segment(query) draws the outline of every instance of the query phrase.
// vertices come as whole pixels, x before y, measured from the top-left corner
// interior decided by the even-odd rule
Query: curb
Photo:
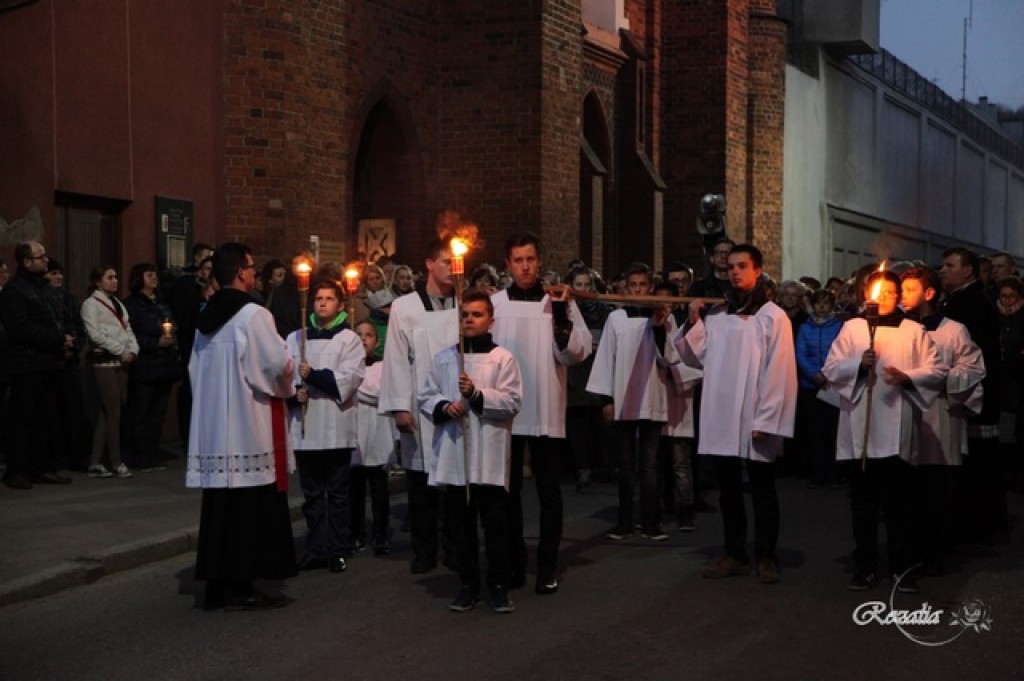
[[[65,561],[51,568],[0,585],[0,608],[16,603],[48,596],[63,590],[96,582],[104,577],[151,563],[165,560],[195,550],[198,538],[198,525],[86,554],[69,561]],[[392,496],[405,491],[404,478],[388,477],[388,493]],[[290,501],[290,513],[293,523],[302,520],[302,499],[295,499]]]

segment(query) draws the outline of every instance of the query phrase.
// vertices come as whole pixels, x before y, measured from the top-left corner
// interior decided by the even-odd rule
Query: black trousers
[[[374,542],[379,543],[387,540],[388,534],[390,507],[389,503],[387,466],[353,466],[350,470],[350,490],[351,530],[354,541],[365,543],[366,529],[366,491],[369,484],[372,515],[372,535]]]
[[[748,555],[746,547],[747,531],[747,519],[742,487],[742,473],[744,461],[736,457],[712,456],[716,480],[720,494],[720,504],[723,522],[725,552],[739,562],[748,563]],[[757,561],[764,558],[775,560],[780,526],[779,504],[775,484],[775,467],[773,463],[758,462],[747,460],[746,465],[752,498],[754,521],[754,554]]]
[[[351,552],[352,546],[350,526],[349,477],[352,448],[311,451],[295,451],[296,460],[305,501],[302,508],[308,531],[305,546],[307,555],[324,558],[341,555]]]
[[[162,380],[154,381],[140,381],[129,378],[128,387],[128,398],[126,406],[127,436],[128,447],[123,447],[123,458],[129,466],[143,468],[155,466],[162,461],[159,448],[164,422],[169,404],[173,381]]]
[[[911,470],[915,483],[915,494],[918,501],[912,508],[913,536],[915,543],[913,562],[922,561],[926,567],[941,567],[943,563],[943,555],[952,543],[953,535],[950,530],[955,527],[956,517],[956,476],[962,467],[941,465],[921,465]]]
[[[647,420],[615,421],[611,429],[616,438],[620,460],[618,479],[618,499],[619,503],[618,526],[631,528],[634,521],[634,502],[637,474],[640,482],[640,520],[644,530],[650,529],[658,524],[657,473],[658,450],[663,423]]]
[[[1005,533],[1008,529],[1007,492],[1007,480],[998,438],[979,438],[971,437],[968,441],[968,455],[964,457],[963,469],[965,488],[965,504],[969,526],[969,538],[974,540],[981,539],[991,533]]]
[[[46,435],[52,424],[56,403],[52,391],[59,378],[59,371],[40,371],[11,375],[6,424],[9,447],[6,451],[7,467],[6,478],[18,475],[31,479],[48,472],[56,472],[57,466]]]
[[[864,472],[860,460],[847,462],[851,488],[851,504],[853,531],[855,543],[854,560],[858,571],[878,571],[880,562],[878,523],[880,510],[885,512],[886,537],[889,571],[893,574],[901,574],[912,565],[913,550],[912,539],[912,510],[916,504],[913,466],[895,456],[882,459],[868,459]]]
[[[537,575],[542,580],[553,578],[557,571],[559,547],[563,529],[563,506],[560,484],[560,457],[565,438],[512,436],[511,446],[508,528],[512,571],[518,574],[525,574],[527,567],[527,551],[523,533],[523,518],[521,494],[523,483],[523,470],[525,447],[529,444],[531,455],[531,463],[540,509],[540,533],[537,557]]]
[[[406,480],[411,540],[414,559],[431,563],[436,563],[438,551],[438,506],[441,493],[437,487],[428,486],[428,473],[406,469]]]
[[[453,540],[456,546],[461,581],[478,589],[481,582],[481,573],[479,563],[479,544],[477,530],[477,518],[484,529],[484,541],[487,560],[487,583],[489,588],[508,585],[511,577],[511,569],[507,523],[509,495],[503,487],[472,484],[470,488],[470,502],[466,504],[466,490],[464,486],[448,486],[445,493],[450,502],[445,504]]]

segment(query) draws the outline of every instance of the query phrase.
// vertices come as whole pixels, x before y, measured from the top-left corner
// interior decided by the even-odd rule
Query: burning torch
[[[312,271],[312,265],[307,259],[303,258],[296,261],[294,268],[294,273],[297,279],[297,287],[299,295],[300,313],[300,364],[306,363],[307,319],[308,294],[310,286],[310,278]],[[308,402],[300,405],[301,419],[301,436],[305,438],[305,420]],[[305,380],[301,383],[305,388]]]
[[[879,305],[878,301],[880,297],[883,278],[879,276],[871,287],[869,298],[865,304],[864,315],[868,326],[869,336],[869,350],[874,351],[875,336],[879,321]],[[866,470],[872,409],[873,390],[876,379],[876,367],[872,367],[866,378],[867,384],[867,399],[862,453],[861,457],[862,471]],[[878,273],[884,271],[885,261],[879,265]]]
[[[465,339],[463,326],[461,320],[461,309],[463,294],[463,280],[465,267],[464,258],[469,249],[467,241],[456,236],[450,240],[450,249],[452,256],[451,272],[455,279],[454,283],[458,324],[459,372],[460,377],[465,370]],[[463,431],[464,455],[464,470],[466,486],[466,499],[468,505],[470,501],[469,456],[469,427],[468,416],[461,418]]]

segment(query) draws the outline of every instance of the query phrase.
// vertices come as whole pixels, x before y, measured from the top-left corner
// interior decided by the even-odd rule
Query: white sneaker
[[[87,476],[91,478],[108,478],[113,477],[113,473],[103,465],[93,465],[88,468]]]
[[[118,478],[129,478],[134,477],[132,473],[127,467],[124,463],[120,463],[115,469],[113,474]]]

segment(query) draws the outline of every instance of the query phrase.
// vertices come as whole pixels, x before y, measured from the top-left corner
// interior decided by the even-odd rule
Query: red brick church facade
[[[113,56],[66,41],[86,3],[39,0],[0,13],[0,74],[10,91],[42,114],[19,118],[14,129],[0,130],[0,152],[33,158],[37,142],[44,162],[0,170],[0,215],[11,221],[35,203],[43,210],[44,241],[60,220],[54,197],[97,204],[119,221],[121,268],[155,256],[154,196],[190,199],[195,209],[194,240],[243,239],[262,257],[286,255],[315,234],[354,258],[359,220],[395,220],[393,248],[400,260],[417,263],[442,211],[452,209],[479,226],[484,245],[470,260],[500,261],[500,247],[508,233],[529,228],[543,235],[548,264],[559,269],[578,255],[607,273],[635,259],[656,265],[681,258],[702,269],[694,223],[699,200],[707,192],[727,194],[729,235],[762,246],[769,271],[779,271],[781,251],[783,109],[786,25],[774,15],[775,0],[519,0],[507,2],[412,0],[225,0],[213,11],[214,3],[108,0],[107,21],[87,22],[92,40],[125,43]],[[121,114],[112,126],[106,105],[89,99],[86,88],[62,88],[62,68],[76,60],[94,60],[94,78],[111,88]],[[38,76],[32,88],[11,60],[10,38],[27,30],[40,32],[20,44],[38,46],[41,54],[25,58]],[[84,157],[112,143],[127,149],[91,166]],[[162,36],[163,30],[190,35],[188,50]],[[181,107],[141,106],[170,93]],[[189,163],[167,163],[171,147],[186,155]],[[53,101],[63,117],[44,116]],[[71,141],[83,129],[85,144]]]

